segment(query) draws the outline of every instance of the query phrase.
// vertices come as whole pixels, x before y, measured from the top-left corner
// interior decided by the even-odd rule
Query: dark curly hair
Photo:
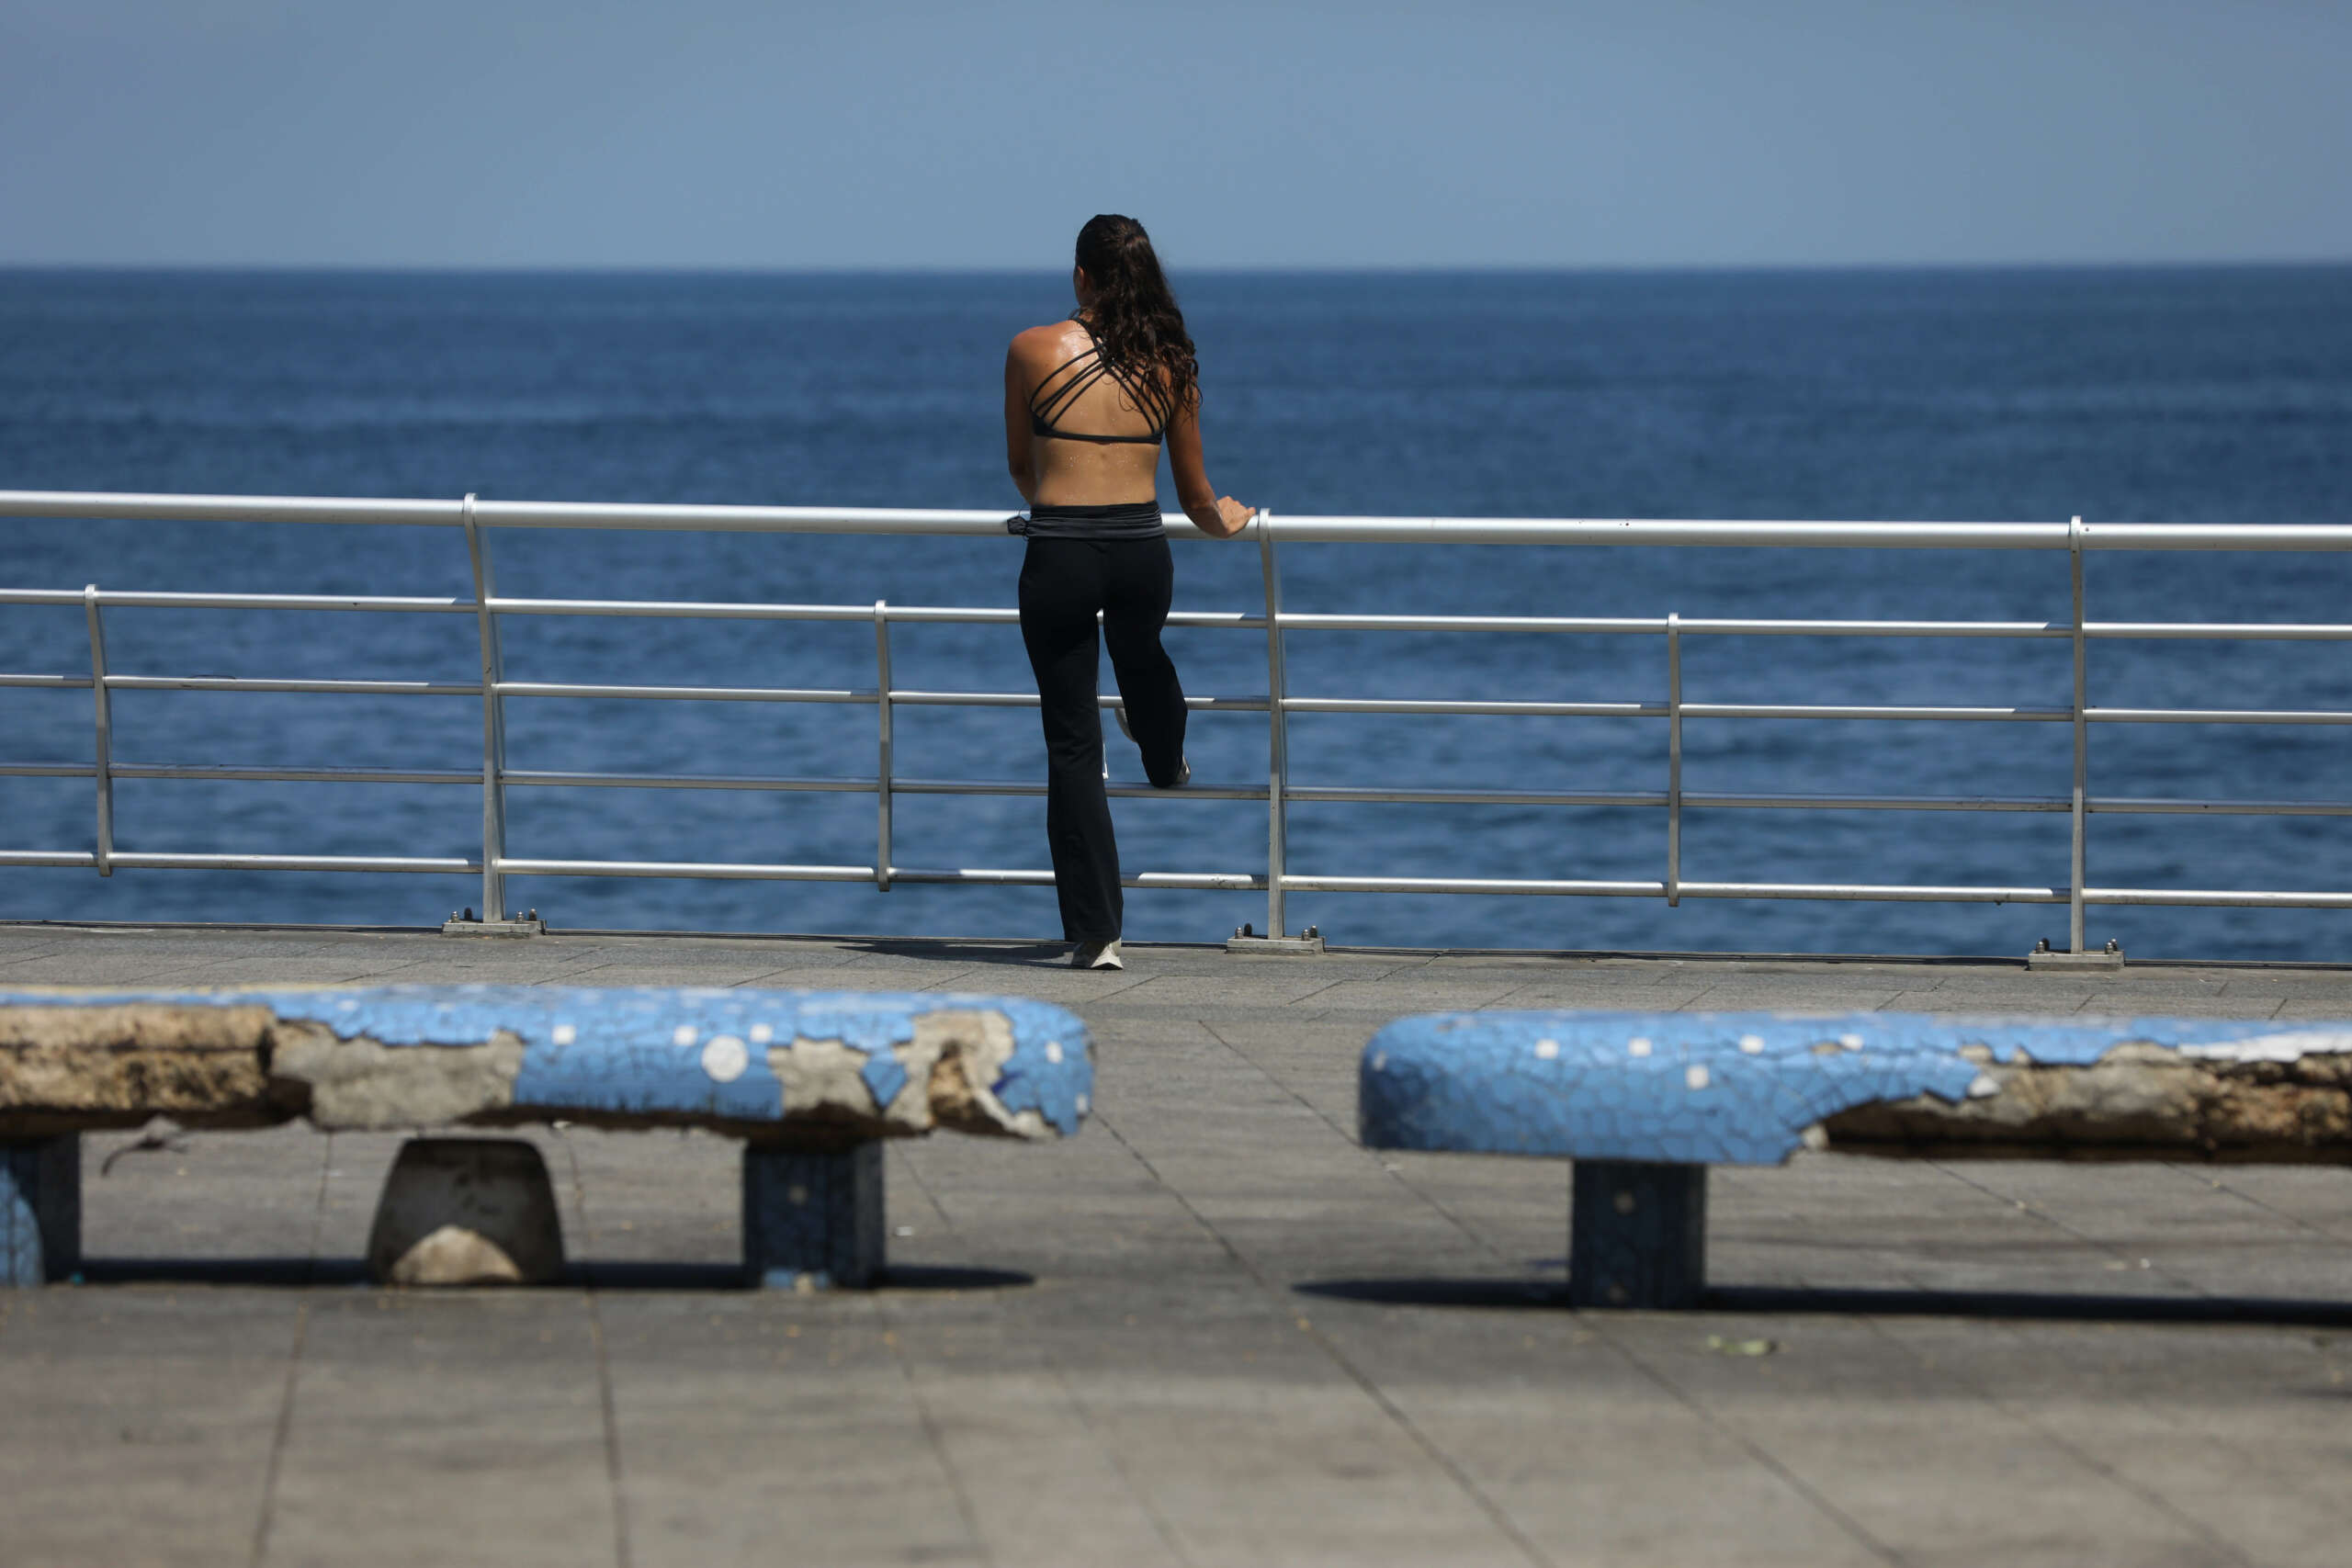
[[[1077,236],[1075,258],[1097,291],[1085,314],[1110,365],[1129,370],[1156,369],[1164,374],[1171,409],[1192,407],[1198,400],[1198,368],[1194,347],[1145,229],[1134,218],[1105,213],[1090,219]]]

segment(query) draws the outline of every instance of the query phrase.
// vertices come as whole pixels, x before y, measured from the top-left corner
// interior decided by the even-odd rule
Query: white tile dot
[[[1058,1065],[1064,1060],[1063,1045],[1057,1041],[1049,1041],[1045,1047],[1045,1054],[1048,1062]]]
[[[337,1006],[339,1010],[348,1011],[356,1010],[359,1004],[356,998],[346,998],[338,1001]]]
[[[571,1045],[577,1040],[577,1032],[575,1026],[568,1022],[555,1024],[551,1032],[551,1039],[556,1045]]]
[[[1387,1060],[1385,1053],[1379,1053],[1374,1057],[1371,1064],[1372,1070],[1375,1072],[1385,1071]]]
[[[715,1035],[705,1046],[701,1055],[701,1065],[708,1077],[719,1083],[731,1082],[740,1077],[748,1066],[748,1055],[743,1040],[730,1034]]]
[[[1559,1043],[1555,1039],[1546,1038],[1538,1041],[1534,1047],[1534,1055],[1541,1059],[1549,1060],[1556,1058],[1560,1051]]]
[[[1865,1043],[1862,1035],[1857,1032],[1849,1032],[1839,1036],[1838,1043],[1847,1049],[1859,1051],[1863,1048]]]
[[[696,1029],[691,1024],[680,1024],[673,1030],[673,1040],[674,1044],[683,1047],[694,1045],[698,1036]]]
[[[1685,1077],[1686,1086],[1692,1090],[1701,1090],[1708,1087],[1710,1079],[1709,1070],[1702,1065],[1692,1064],[1686,1068]]]
[[[749,1032],[749,1038],[752,1043],[766,1043],[772,1040],[774,1032],[771,1025],[764,1022],[752,1024]]]
[[[1737,1043],[1741,1052],[1751,1055],[1762,1054],[1765,1048],[1765,1041],[1759,1036],[1753,1034],[1741,1036]]]
[[[1647,1057],[1652,1052],[1652,1041],[1644,1037],[1635,1037],[1629,1040],[1627,1047],[1630,1055],[1637,1057]]]
[[[1087,1094],[1081,1093],[1075,1097],[1075,1108],[1078,1113],[1081,1115],[1087,1114],[1091,1109],[1091,1099]]]

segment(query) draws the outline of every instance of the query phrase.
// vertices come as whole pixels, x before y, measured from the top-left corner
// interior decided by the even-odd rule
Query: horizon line
[[[1170,269],[1180,276],[1216,277],[1612,276],[1665,275],[1700,276],[1887,274],[1981,274],[2332,270],[2352,267],[2352,254],[2329,257],[2098,260],[1905,261],[1603,264],[1471,264],[1177,265]],[[1059,277],[1060,266],[878,265],[757,265],[256,261],[227,262],[18,261],[0,258],[0,276],[47,273],[135,275],[324,275],[369,276],[816,278],[879,277]]]

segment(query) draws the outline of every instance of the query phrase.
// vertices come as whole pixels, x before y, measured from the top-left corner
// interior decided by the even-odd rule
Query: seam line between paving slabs
[[[1851,1315],[1873,1335],[1924,1371],[1955,1381],[1960,1390],[2014,1424],[2032,1433],[2116,1489],[2141,1500],[2237,1562],[2251,1563],[2245,1553],[2216,1530],[2146,1490],[2026,1411],[2017,1408],[1968,1374],[1967,1364],[1957,1369],[1939,1363],[1888,1326],[1882,1314],[1861,1313]],[[1894,1272],[1908,1288],[1923,1294],[1935,1293],[1937,1288],[1928,1285],[1912,1268],[1897,1263]],[[1994,1318],[1980,1319],[1985,1326],[2022,1345],[2025,1339],[2014,1323]],[[1802,1216],[1781,1201],[1767,1201],[1770,1207],[1785,1220],[1802,1224]],[[2016,1201],[1979,1188],[1997,1202],[2013,1207]],[[2207,1438],[2243,1454],[2244,1450],[2229,1440]],[[2140,1395],[2126,1395],[2143,1404],[2150,1403]],[[1820,1289],[1809,1280],[1803,1280],[1805,1289]],[[2100,1245],[2083,1236],[2090,1246]]]
[[[1066,1371],[1047,1348],[1045,1361],[1073,1416],[1115,1474],[1127,1494],[1152,1526],[1154,1531],[1175,1560],[1189,1568],[1194,1560],[1183,1550],[1162,1514],[1136,1482],[1115,1447],[1102,1438],[1070,1383]],[[959,1235],[952,1219],[923,1178],[910,1151],[891,1151],[900,1155],[895,1165],[911,1181],[949,1236]],[[899,1321],[890,1317],[888,1299],[878,1292],[874,1299],[886,1320],[886,1327],[896,1326]],[[988,1555],[985,1539],[975,1527],[974,1533],[984,1556]],[[912,1385],[912,1373],[901,1352],[901,1362]]]
[[[2202,1183],[2211,1190],[2219,1191],[2266,1213],[2295,1227],[2309,1231],[2339,1245],[2352,1243],[2352,1238],[2326,1226],[2284,1210],[2224,1180],[2207,1175],[2196,1168],[2170,1161],[2159,1162],[2162,1168],[2188,1179]]]
[[[889,1147],[886,1143],[885,1156],[890,1168],[904,1175],[911,1182],[929,1211],[937,1220],[944,1233],[951,1238],[958,1235],[953,1221],[938,1200],[930,1184],[924,1180],[911,1150]],[[888,1271],[886,1263],[885,1277],[887,1282]],[[886,1181],[885,1192],[889,1190]]]
[[[632,1568],[633,1554],[617,1419],[616,1401],[593,1269],[583,1269],[582,1297],[595,1361],[607,1482],[613,1518],[615,1561],[618,1568]],[[584,1181],[575,1145],[562,1128],[555,1128],[554,1134],[564,1151],[583,1232],[582,1242],[594,1252],[595,1231],[587,1204]]]
[[[1261,1290],[1283,1315],[1291,1317],[1325,1355],[1489,1521],[1526,1561],[1539,1568],[1551,1568],[1551,1562],[1499,1506],[1489,1497],[1453,1459],[1437,1445],[1320,1330],[1296,1312],[1288,1296],[1254,1267],[1215,1225],[1135,1147],[1098,1109],[1094,1119],[1150,1177]]]
[[[265,1472],[250,1561],[257,1568],[264,1562],[274,1521],[275,1494],[286,1449],[289,1441],[301,1359],[305,1349],[311,1308],[307,1292],[316,1284],[319,1250],[334,1165],[335,1134],[327,1133],[321,1139],[321,1156],[310,1231],[306,1245],[302,1280],[303,1295],[299,1299],[288,1364]]]
[[[2039,1434],[2091,1472],[2134,1496],[2241,1564],[2253,1561],[2244,1551],[2202,1520],[2185,1512],[2163,1495],[2125,1476],[2030,1414],[2021,1412],[1990,1391],[1979,1387],[1973,1390],[1983,1402]],[[1928,1165],[1997,1201],[2006,1203],[2082,1243],[2120,1259],[2127,1255],[2118,1247],[2077,1230],[2036,1204],[2021,1200],[2007,1199],[1994,1190],[1950,1168],[1945,1162],[1929,1160]],[[2152,1270],[2198,1299],[2216,1301],[2211,1292],[2164,1268]],[[1894,1343],[1902,1344],[1873,1314],[1867,1319],[1874,1329]],[[2013,1339],[2019,1336],[2013,1325],[2001,1324],[1998,1330]]]
[[[1215,1041],[1327,1125],[1363,1157],[1374,1165],[1387,1180],[1404,1189],[1480,1249],[1506,1263],[1510,1260],[1483,1238],[1461,1217],[1431,1195],[1404,1177],[1403,1171],[1363,1146],[1357,1134],[1337,1122],[1205,1021],[1195,1021]]]
[[[880,1338],[896,1363],[931,1452],[956,1501],[956,1511],[974,1551],[982,1562],[992,1566],[997,1560],[981,1528],[967,1483],[950,1455],[933,1412],[922,1391],[900,1336],[888,1315],[879,1293],[867,1292],[865,1305],[880,1329]]]
[[[2072,1226],[2033,1201],[2007,1197],[1996,1190],[1956,1169],[1945,1161],[1928,1157],[1922,1163],[2005,1207],[2028,1215],[2085,1247],[2128,1263],[2138,1256]],[[2192,1280],[2180,1277],[2170,1269],[2155,1266],[2151,1259],[2149,1271],[2193,1297],[2210,1302],[2219,1299]]]

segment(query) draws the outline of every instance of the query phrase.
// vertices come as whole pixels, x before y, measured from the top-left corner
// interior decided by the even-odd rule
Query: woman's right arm
[[[1199,399],[1197,393],[1175,412],[1167,427],[1168,452],[1178,499],[1188,517],[1211,537],[1228,538],[1239,534],[1255,514],[1255,511],[1227,496],[1219,496],[1206,476],[1198,422]]]

